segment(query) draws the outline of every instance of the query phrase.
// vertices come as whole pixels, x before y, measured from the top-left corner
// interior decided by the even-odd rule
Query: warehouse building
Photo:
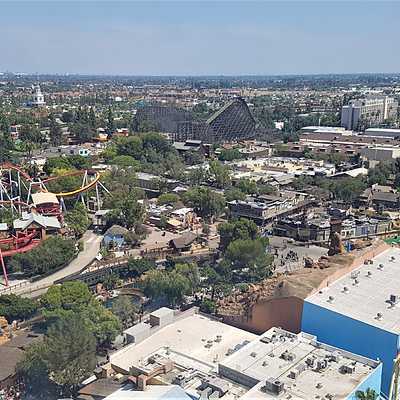
[[[334,348],[317,341],[315,336],[309,335],[304,333],[294,334],[278,328],[272,328],[262,335],[224,360],[219,365],[219,372],[221,376],[251,388],[241,399],[244,400],[280,398],[289,399],[355,399],[357,391],[373,390],[379,395],[380,390],[382,367],[381,363]]]
[[[382,385],[382,391],[385,395],[389,394],[394,364],[394,360],[398,356],[400,329],[400,248],[389,248],[372,259],[366,261],[356,269],[305,299],[303,308],[302,321],[302,330],[316,336],[323,342],[372,359],[379,359],[383,362]]]
[[[176,400],[217,399],[230,400],[262,398],[266,400],[277,397],[288,399],[355,399],[355,391],[370,389],[380,392],[382,366],[379,362],[325,345],[317,341],[314,336],[302,333],[294,334],[275,327],[259,336],[223,323],[213,317],[201,314],[194,308],[181,312],[164,307],[152,313],[147,320],[128,329],[124,332],[128,345],[110,356],[110,366],[103,366],[110,378],[110,367],[116,374],[114,378],[121,382],[126,384],[105,399],[162,399],[172,398]]]

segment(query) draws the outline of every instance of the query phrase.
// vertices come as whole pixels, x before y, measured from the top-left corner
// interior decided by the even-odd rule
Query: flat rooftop
[[[372,259],[370,263],[362,265],[325,288],[309,297],[304,300],[309,303],[317,305],[321,307],[396,334],[400,334],[400,302],[398,303],[400,292],[400,248],[390,248]],[[393,298],[394,301],[390,301],[391,295],[398,296]]]
[[[152,334],[146,339],[137,344],[134,343],[113,354],[110,359],[112,365],[127,372],[133,366],[142,366],[149,357],[155,353],[165,353],[167,350],[170,355],[177,354],[191,358],[196,366],[204,371],[209,370],[216,369],[218,362],[226,357],[230,350],[247,343],[257,338],[257,335],[248,332],[231,326],[209,317],[199,314],[193,314],[181,318],[177,318],[170,324],[158,330]]]
[[[368,377],[379,364],[378,362],[320,343],[316,339],[316,337],[305,333],[295,334],[276,328],[272,328],[251,343],[245,346],[221,362],[219,368],[220,374],[243,384],[248,381],[249,385],[254,385],[240,400],[275,398],[279,395],[285,398],[302,399],[329,398],[328,393],[338,399],[345,398],[363,381]],[[265,388],[267,379],[281,382],[283,391],[279,394]],[[351,372],[344,373],[344,368],[350,368]]]

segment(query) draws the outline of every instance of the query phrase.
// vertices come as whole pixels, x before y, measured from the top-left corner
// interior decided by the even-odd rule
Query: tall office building
[[[355,130],[359,129],[361,123],[364,123],[368,125],[373,125],[380,124],[389,119],[397,117],[397,111],[398,105],[397,101],[393,98],[385,96],[387,97],[379,97],[351,100],[348,105],[342,106],[341,119],[341,125],[349,130]]]

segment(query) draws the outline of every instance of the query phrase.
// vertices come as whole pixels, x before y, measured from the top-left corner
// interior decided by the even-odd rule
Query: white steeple
[[[39,84],[35,85],[37,86],[33,86],[33,99],[31,103],[33,107],[37,107],[44,106],[45,104],[44,96],[41,91]]]

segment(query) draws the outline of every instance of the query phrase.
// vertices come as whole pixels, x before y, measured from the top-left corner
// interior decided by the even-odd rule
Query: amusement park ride
[[[29,251],[38,245],[44,238],[45,234],[37,222],[43,217],[56,218],[59,222],[63,222],[63,213],[66,209],[64,199],[69,198],[75,198],[89,208],[89,197],[88,193],[91,189],[95,190],[95,208],[100,208],[100,190],[110,193],[100,181],[100,173],[93,170],[76,171],[57,176],[53,176],[45,179],[34,179],[22,169],[10,163],[0,164],[0,210],[6,208],[10,210],[13,217],[20,217],[23,213],[30,212],[35,216],[29,227],[25,226],[12,232],[8,227],[3,226],[0,232],[0,261],[3,271],[5,286],[9,284],[4,258]],[[82,176],[81,186],[71,191],[53,193],[49,191],[46,185],[50,182],[72,176]]]

